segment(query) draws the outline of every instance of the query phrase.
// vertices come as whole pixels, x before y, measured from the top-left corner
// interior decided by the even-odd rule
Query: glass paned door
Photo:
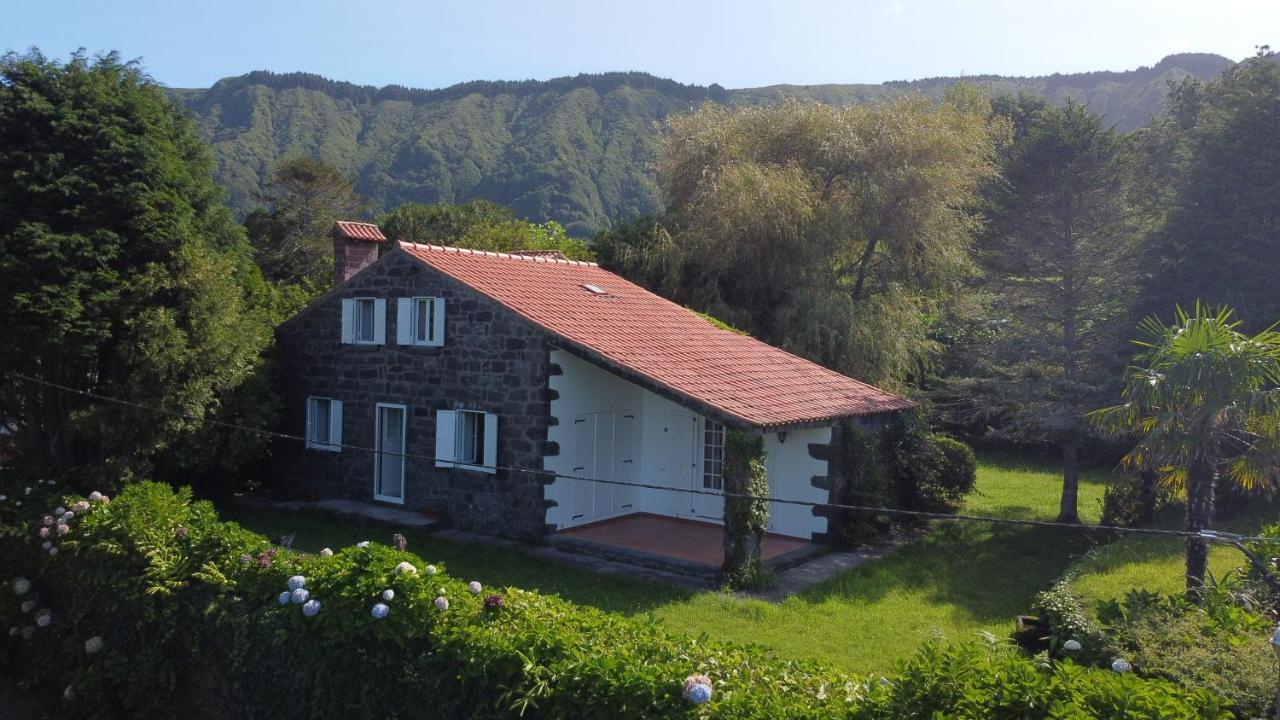
[[[375,499],[400,503],[404,502],[404,488],[406,412],[404,406],[397,405],[377,404],[376,409],[375,466],[374,491]]]

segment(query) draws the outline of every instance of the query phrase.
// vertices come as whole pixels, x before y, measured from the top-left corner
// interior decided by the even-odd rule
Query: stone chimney
[[[337,221],[331,234],[334,242],[334,285],[344,283],[361,270],[371,264],[378,258],[380,246],[387,241],[377,224],[346,221]]]

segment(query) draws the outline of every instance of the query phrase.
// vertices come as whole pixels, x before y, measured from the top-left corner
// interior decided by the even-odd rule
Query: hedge
[[[219,520],[211,504],[191,501],[190,491],[146,482],[131,485],[112,501],[52,496],[39,487],[0,500],[0,620],[3,624],[3,670],[35,689],[65,695],[58,715],[69,717],[319,718],[609,717],[866,718],[926,717],[936,712],[959,718],[1129,717],[1134,718],[1226,718],[1220,700],[1206,692],[1065,664],[1050,666],[1021,657],[1006,645],[923,648],[892,680],[855,678],[817,662],[779,660],[762,649],[691,638],[650,621],[627,619],[514,588],[473,592],[468,583],[406,552],[374,543],[315,556],[274,548],[261,536]],[[710,702],[698,706],[681,697],[687,676],[706,674],[714,690]],[[320,604],[312,617],[288,593],[294,576],[305,578],[298,599]],[[41,517],[59,504],[73,513],[62,532],[58,517]],[[387,606],[385,618],[373,617],[377,603]]]

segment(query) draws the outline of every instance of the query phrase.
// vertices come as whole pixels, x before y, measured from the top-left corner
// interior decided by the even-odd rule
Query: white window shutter
[[[415,321],[414,302],[412,298],[397,298],[397,318],[396,329],[397,345],[413,345],[413,333]]]
[[[435,466],[440,467],[455,467],[456,450],[457,412],[447,410],[439,410],[437,414],[435,452]]]
[[[330,444],[330,449],[334,451],[341,451],[342,437],[343,403],[337,400],[330,400],[330,421],[329,430],[330,434],[328,440]]]
[[[345,344],[351,344],[354,340],[353,331],[354,326],[355,304],[354,299],[343,299],[341,302],[341,342]]]
[[[429,340],[429,344],[433,346],[443,346],[445,335],[445,299],[441,297],[435,298],[432,303],[434,316],[434,320],[433,327],[434,331],[433,335]]]
[[[491,413],[484,413],[484,432],[483,471],[490,473],[496,473],[497,462],[498,416]]]
[[[382,345],[386,343],[386,299],[379,298],[374,300],[374,344]]]
[[[308,398],[306,402],[306,430],[305,434],[307,447],[313,446],[314,431],[313,433],[315,408],[317,404],[315,398]]]

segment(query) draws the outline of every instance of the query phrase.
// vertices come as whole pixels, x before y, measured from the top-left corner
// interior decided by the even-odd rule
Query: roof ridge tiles
[[[598,263],[593,262],[532,255],[521,255],[517,254],[441,245],[416,243],[411,241],[399,240],[401,246],[412,246],[416,249],[421,250],[488,257],[529,262],[564,265],[579,267],[599,267]]]

